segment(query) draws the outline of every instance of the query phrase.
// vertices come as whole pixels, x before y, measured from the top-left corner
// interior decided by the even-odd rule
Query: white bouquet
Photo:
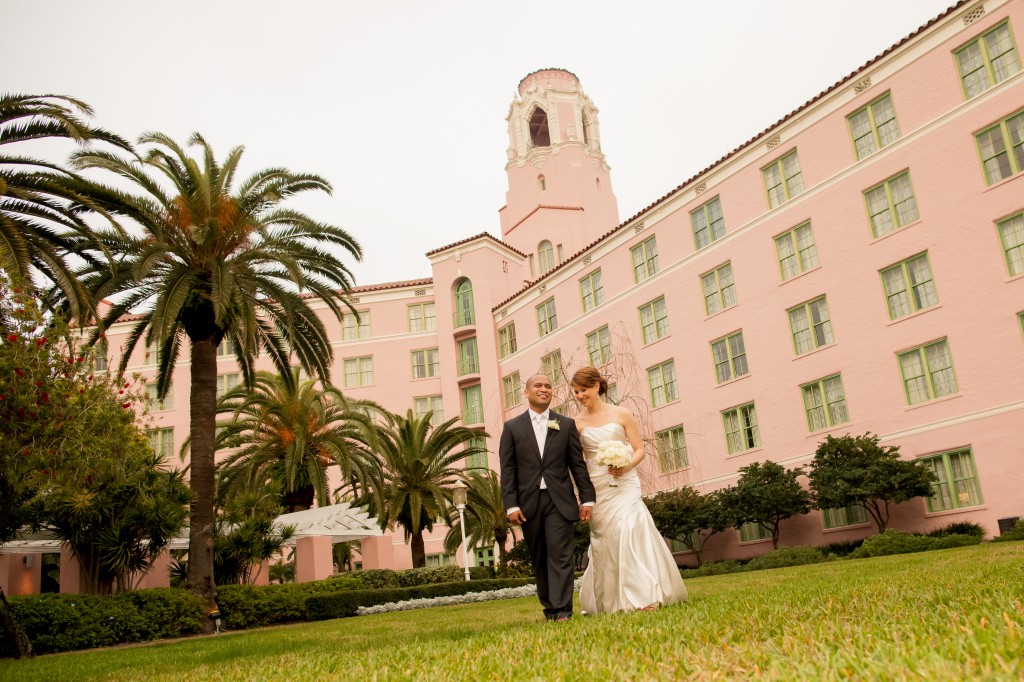
[[[603,466],[621,468],[631,464],[633,456],[633,450],[626,444],[617,440],[606,440],[599,444],[594,461],[598,464]],[[610,476],[609,486],[618,486],[614,476]]]

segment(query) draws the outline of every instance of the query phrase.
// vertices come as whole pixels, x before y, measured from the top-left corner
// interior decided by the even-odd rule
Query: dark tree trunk
[[[191,592],[206,601],[208,613],[217,611],[212,527],[215,489],[215,448],[217,371],[216,348],[213,338],[192,340],[191,361],[190,425],[191,446],[190,459],[190,486],[194,494],[190,509],[190,529],[187,585]],[[203,633],[214,633],[215,625],[211,619],[204,619],[202,623]]]
[[[411,551],[413,568],[425,567],[425,550],[422,530],[412,535],[411,540]]]
[[[283,506],[290,512],[302,511],[311,509],[315,495],[315,490],[313,486],[309,485],[283,494],[282,498]]]
[[[32,646],[27,634],[15,616],[10,607],[2,588],[0,588],[0,622],[2,622],[3,630],[14,644],[17,659],[31,658],[35,656]]]

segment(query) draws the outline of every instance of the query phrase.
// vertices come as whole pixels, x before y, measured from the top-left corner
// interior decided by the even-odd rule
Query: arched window
[[[585,112],[582,117],[582,122],[583,140],[585,144],[590,145],[591,139],[590,123],[588,115]]]
[[[540,243],[538,247],[538,260],[540,268],[540,274],[543,275],[552,270],[555,265],[554,250],[551,242],[546,240]]]
[[[467,279],[462,279],[455,288],[455,326],[460,327],[475,324],[475,319],[472,287],[471,282]]]
[[[538,175],[538,184],[540,191],[546,191],[546,180],[544,175]]]
[[[537,107],[531,116],[529,124],[531,141],[533,147],[545,147],[550,146],[550,138],[548,126],[548,119],[545,111],[541,108]]]

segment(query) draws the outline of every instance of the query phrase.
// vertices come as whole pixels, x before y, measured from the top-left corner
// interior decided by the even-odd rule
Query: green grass
[[[691,597],[689,603],[657,611],[579,618],[565,624],[545,624],[535,598],[428,609],[289,626],[141,646],[46,656],[30,661],[0,661],[0,680],[289,680],[482,679],[505,680],[685,679],[706,680],[745,678],[777,680],[874,679],[885,680],[1019,680],[1024,678],[1024,543],[1007,543],[692,579],[687,582]]]

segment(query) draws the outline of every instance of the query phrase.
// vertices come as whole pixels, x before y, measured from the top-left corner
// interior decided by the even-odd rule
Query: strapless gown
[[[596,502],[590,524],[589,563],[582,580],[580,600],[582,610],[589,614],[636,610],[655,603],[670,605],[687,599],[687,592],[672,554],[658,531],[648,510],[641,498],[641,484],[635,469],[619,477],[616,486],[609,485],[613,479],[606,466],[595,464],[593,460],[600,443],[612,439],[627,443],[624,429],[618,422],[599,427],[584,427],[581,438],[590,477],[596,491]]]

